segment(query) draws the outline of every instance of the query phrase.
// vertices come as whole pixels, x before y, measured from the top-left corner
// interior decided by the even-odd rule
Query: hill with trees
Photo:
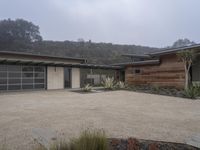
[[[42,36],[40,34],[39,30],[39,26],[37,26],[32,23],[22,19],[18,19],[14,20],[6,19],[8,20],[0,20],[0,51],[13,51],[30,53],[35,54],[58,56],[65,57],[63,56],[70,57],[75,57],[86,58],[88,61],[88,63],[101,64],[108,64],[131,61],[128,57],[123,57],[120,55],[127,54],[142,54],[146,53],[160,50],[161,49],[148,47],[132,45],[123,45],[108,43],[95,43],[90,40],[85,42],[82,38],[77,41],[48,41],[42,40]],[[173,45],[173,47],[180,45],[188,44],[189,40],[185,39],[177,41]]]

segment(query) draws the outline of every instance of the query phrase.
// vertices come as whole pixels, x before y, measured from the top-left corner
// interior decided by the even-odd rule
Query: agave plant
[[[90,92],[92,90],[92,86],[91,86],[88,84],[86,84],[82,89],[83,92]]]
[[[120,89],[122,89],[126,88],[126,86],[124,82],[120,81],[118,83],[117,81],[116,87]]]
[[[114,79],[115,78],[111,77],[112,78],[108,77],[104,80],[106,81],[103,81],[103,85],[105,89],[109,90],[113,90],[115,87]]]

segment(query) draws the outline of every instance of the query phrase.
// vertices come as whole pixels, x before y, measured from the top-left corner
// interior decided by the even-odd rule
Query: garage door
[[[19,90],[44,89],[46,88],[46,67],[44,66],[34,66],[10,65],[0,65],[0,91],[6,91]]]

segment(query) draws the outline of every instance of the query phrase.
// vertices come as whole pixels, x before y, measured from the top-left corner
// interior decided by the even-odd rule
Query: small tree
[[[185,70],[185,89],[188,89],[189,88],[189,84],[191,79],[190,74],[190,70],[192,63],[195,58],[195,54],[193,50],[186,50],[184,51],[178,52],[177,54],[180,59],[184,64]]]

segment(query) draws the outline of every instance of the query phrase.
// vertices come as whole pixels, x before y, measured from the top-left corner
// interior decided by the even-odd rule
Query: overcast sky
[[[123,44],[131,44],[151,46],[158,47],[162,47],[170,45],[176,40],[180,38],[187,38],[200,44],[200,0],[0,0],[0,19],[5,19],[9,18],[13,19],[18,18],[22,18],[31,21],[35,24],[40,26],[40,30],[41,34],[45,40],[77,40],[78,38],[82,38],[86,40],[90,39],[95,42],[109,42]]]

